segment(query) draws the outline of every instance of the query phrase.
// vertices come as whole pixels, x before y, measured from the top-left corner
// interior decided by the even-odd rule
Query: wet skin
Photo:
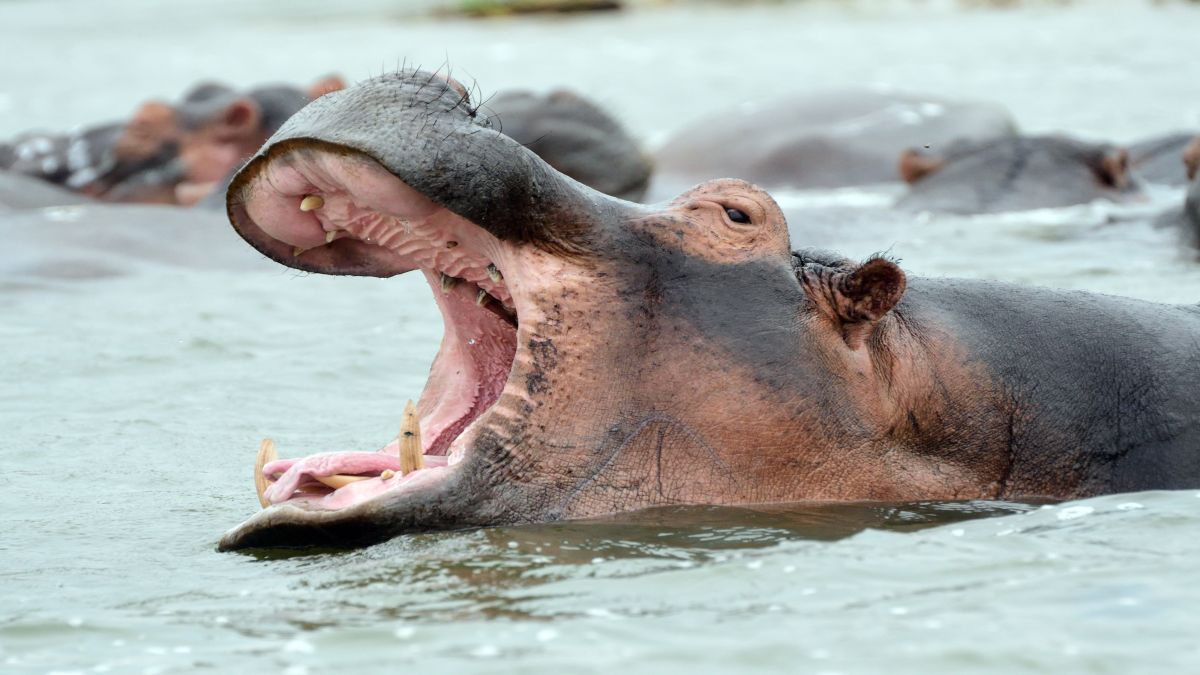
[[[986,140],[1014,135],[1016,125],[1006,110],[993,104],[946,101],[927,96],[864,90],[843,90],[784,97],[708,116],[674,135],[656,154],[655,196],[672,197],[681,189],[717,175],[742,178],[768,188],[822,188],[895,182],[895,160],[907,147],[941,147],[957,139]]]
[[[898,202],[897,207],[907,210],[967,214],[990,213],[1070,206],[1102,199],[1120,201],[1138,197],[1141,192],[1129,173],[1128,151],[1111,145],[1081,141],[1063,136],[1021,136],[982,142],[959,141],[941,150],[928,151],[912,148],[901,155],[898,165],[900,175],[911,187]]]
[[[407,72],[378,78],[322,99],[292,118],[236,178],[229,191],[228,214],[237,231],[255,248],[283,265],[319,273],[385,276],[421,269],[443,313],[447,332],[417,407],[425,467],[400,476],[395,441],[378,453],[342,453],[266,463],[265,509],[225,535],[220,548],[370,544],[407,532],[577,518],[670,504],[870,500],[1071,498],[1117,491],[1200,486],[1200,402],[1191,394],[1200,372],[1200,308],[967,280],[910,278],[886,258],[854,263],[834,255],[792,250],[783,216],[769,195],[748,183],[729,179],[706,182],[666,204],[645,206],[609,198],[559,174],[521,145],[481,123],[464,89],[429,73]],[[316,479],[349,474],[363,479],[334,491]]]
[[[601,192],[626,200],[639,201],[645,193],[652,168],[638,144],[614,118],[595,103],[573,92],[558,89],[545,96],[523,91],[505,91],[488,100],[484,109],[493,117],[489,120],[493,126],[534,152],[557,170]]]

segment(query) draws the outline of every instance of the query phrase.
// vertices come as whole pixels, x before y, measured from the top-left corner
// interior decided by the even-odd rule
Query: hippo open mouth
[[[414,414],[406,416],[401,437],[380,451],[324,454],[297,460],[259,459],[267,485],[260,495],[264,505],[290,503],[312,509],[342,509],[392,491],[405,490],[442,477],[465,457],[472,425],[482,420],[500,396],[514,363],[520,304],[511,287],[520,285],[520,269],[504,245],[490,233],[422,196],[369,157],[307,149],[278,156],[246,185],[256,197],[246,203],[244,213],[270,240],[259,242],[270,256],[291,256],[293,263],[323,268],[332,260],[375,260],[374,273],[384,275],[419,269],[429,283],[444,319],[444,339]]]

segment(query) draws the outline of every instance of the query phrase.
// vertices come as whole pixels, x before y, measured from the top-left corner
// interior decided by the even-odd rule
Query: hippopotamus
[[[908,147],[939,147],[957,139],[983,141],[1015,135],[1016,123],[1003,107],[987,103],[949,101],[929,96],[869,90],[848,89],[789,96],[758,104],[749,103],[702,119],[673,135],[655,154],[654,193],[672,193],[703,178],[732,175],[769,188],[827,188],[895,182],[895,158]]]
[[[328,76],[305,89],[289,85],[267,85],[255,87],[243,93],[221,83],[203,83],[190,89],[176,105],[154,100],[139,106],[128,121],[101,124],[68,134],[34,132],[19,136],[0,156],[0,169],[33,177],[103,201],[129,203],[193,204],[200,200],[246,159],[291,115],[315,97],[344,86],[339,77]]]
[[[1148,182],[1174,186],[1182,186],[1188,183],[1185,166],[1180,159],[1190,144],[1197,136],[1197,132],[1177,132],[1145,139],[1129,145],[1130,168],[1137,177]]]
[[[224,535],[218,548],[366,545],[409,532],[584,518],[662,505],[862,500],[1061,499],[1129,490],[1195,488],[1200,481],[1200,308],[975,280],[915,278],[884,256],[854,262],[834,254],[793,249],[782,212],[766,191],[736,178],[705,181],[666,203],[647,206],[611,198],[564,176],[520,144],[480,120],[461,85],[428,72],[404,71],[380,76],[314,102],[288,121],[231,182],[226,209],[235,230],[256,250],[287,267],[322,274],[388,277],[414,271],[426,278],[444,318],[444,338],[419,401],[405,409],[399,437],[377,452],[343,452],[280,460],[267,441],[260,448],[256,482],[264,509]]]
[[[908,192],[898,200],[897,206],[905,210],[976,214],[1062,207],[1106,199],[1117,203],[1139,195],[1138,183],[1130,179],[1128,151],[1108,144],[1088,142],[1060,135],[1050,136],[1017,136],[980,142],[958,140],[941,150],[929,151],[910,149],[902,153],[897,165],[901,178],[910,185]]]
[[[0,170],[0,211],[25,209],[82,204],[92,201],[86,197],[61,187],[21,173]]]
[[[559,89],[545,95],[519,90],[502,92],[487,101],[485,107],[493,116],[492,125],[536,153],[555,169],[601,192],[627,200],[639,201],[645,193],[651,175],[651,165],[637,143],[616,119],[595,103],[573,92]]]

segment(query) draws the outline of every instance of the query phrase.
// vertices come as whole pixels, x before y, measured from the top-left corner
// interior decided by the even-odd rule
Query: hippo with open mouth
[[[1068,498],[1118,491],[1200,486],[1200,308],[967,280],[908,278],[893,261],[877,257],[858,264],[829,254],[792,251],[784,217],[770,196],[743,180],[707,181],[665,205],[645,206],[607,197],[554,171],[533,153],[487,125],[459,84],[424,71],[383,76],[319,99],[291,119],[232,181],[227,212],[238,233],[263,254],[293,268],[326,274],[389,276],[420,270],[444,316],[445,334],[420,400],[405,416],[402,436],[382,450],[277,460],[265,443],[256,477],[265,509],[222,537],[220,549],[317,545],[362,546],[409,532],[589,517],[668,504],[1049,497]]]

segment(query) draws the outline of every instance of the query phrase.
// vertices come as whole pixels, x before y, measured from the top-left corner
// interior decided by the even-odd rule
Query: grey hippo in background
[[[900,175],[910,188],[896,205],[905,210],[971,214],[994,213],[1069,206],[1105,199],[1117,202],[1138,196],[1140,192],[1129,171],[1129,155],[1125,149],[1102,143],[1094,143],[1062,136],[1015,136],[984,141],[957,141],[931,150],[909,149],[901,155],[898,165]]]
[[[236,176],[228,191],[228,214],[235,230],[254,248],[283,266],[314,273],[387,277],[414,271],[426,279],[444,318],[444,336],[424,390],[402,416],[401,435],[378,452],[341,452],[280,460],[269,440],[261,445],[255,480],[264,509],[222,537],[220,548],[365,545],[408,532],[593,517],[659,505],[777,503],[810,500],[917,500],[1074,498],[1111,492],[1200,487],[1200,307],[1166,305],[1103,295],[970,280],[909,277],[896,263],[878,256],[858,263],[833,254],[794,250],[783,215],[767,192],[739,179],[708,180],[664,204],[648,206],[611,198],[559,173],[525,147],[485,123],[460,84],[431,73],[406,71],[378,77],[318,99],[292,118]]]
[[[505,91],[488,100],[483,108],[491,114],[492,126],[530,149],[557,170],[601,192],[626,200],[639,201],[645,194],[651,174],[651,164],[637,142],[615,118],[597,104],[572,91],[556,90],[545,95],[524,91]]]
[[[1200,248],[1200,136],[1196,136],[1187,145],[1182,154],[1184,174],[1188,182],[1187,189],[1182,206],[1162,214],[1156,223],[1161,226],[1176,227],[1182,231],[1186,239],[1195,247]]]
[[[100,124],[69,134],[30,132],[17,137],[0,152],[0,173],[27,176],[63,188],[58,192],[39,191],[38,196],[54,200],[38,204],[31,196],[1,202],[8,207],[51,206],[76,201],[52,198],[69,192],[102,201],[124,203],[193,204],[214,190],[289,117],[315,97],[345,85],[338,77],[322,78],[307,88],[283,84],[258,85],[243,92],[221,83],[203,83],[192,88],[175,104],[152,100],[139,106],[127,121]],[[14,184],[18,180],[5,177],[3,184]],[[0,199],[7,199],[7,192],[0,192]]]
[[[739,177],[767,188],[828,188],[894,182],[896,158],[909,147],[942,146],[958,139],[982,141],[1013,136],[1017,126],[1006,109],[991,103],[951,101],[929,96],[868,90],[841,90],[805,94],[745,105],[705,117],[673,135],[655,154],[654,196],[666,196],[697,182],[717,176]]]
[[[1197,132],[1178,132],[1149,138],[1129,144],[1130,166],[1133,172],[1138,178],[1151,183],[1175,186],[1185,186],[1188,182],[1185,162],[1181,160],[1189,145],[1195,138],[1200,137]]]

